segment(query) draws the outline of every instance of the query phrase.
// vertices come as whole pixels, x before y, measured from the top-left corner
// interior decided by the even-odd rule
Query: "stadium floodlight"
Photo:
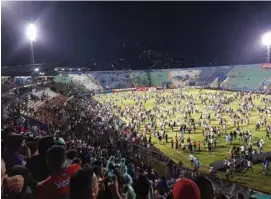
[[[30,53],[31,63],[34,64],[35,64],[34,58],[33,43],[35,40],[36,42],[37,34],[37,29],[35,25],[31,23],[31,24],[28,25],[26,29],[26,35],[30,43]]]
[[[267,53],[266,60],[268,64],[270,61],[270,54],[271,40],[271,32],[267,32],[269,33],[264,34],[262,38],[262,42],[264,46],[265,45],[267,49]]]
[[[36,26],[33,24],[29,24],[27,27],[26,33],[28,38],[30,42],[34,42],[36,40],[37,32]]]

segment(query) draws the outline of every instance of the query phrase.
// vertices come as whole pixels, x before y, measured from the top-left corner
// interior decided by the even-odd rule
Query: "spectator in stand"
[[[95,174],[92,169],[88,168],[85,168],[80,170],[71,177],[70,184],[70,198],[73,199],[95,199],[98,193],[98,185],[97,180]]]
[[[48,149],[55,144],[54,138],[49,136],[48,136],[41,138],[38,145],[38,150],[39,154],[35,156],[31,157],[31,159],[27,162],[26,166],[32,175],[35,180],[39,182],[44,180],[49,176],[49,172],[46,161],[46,154]]]
[[[66,145],[65,144],[65,142],[63,138],[61,138],[57,137],[55,140],[55,144],[62,146]]]
[[[152,197],[151,189],[151,185],[147,177],[142,175],[140,175],[137,180],[136,184],[135,185],[136,199],[151,199]]]
[[[66,165],[72,165],[73,161],[75,160],[78,155],[77,151],[74,149],[69,149],[71,150],[67,151],[67,156]]]
[[[10,198],[14,198],[19,199],[17,198],[24,199],[34,199],[34,195],[33,194],[32,189],[36,190],[36,184],[32,184],[32,181],[28,169],[23,166],[16,165],[18,166],[14,166],[11,170],[11,176],[14,176],[19,175],[23,177],[24,181],[23,186],[21,191],[17,193],[16,192],[10,193]]]
[[[173,191],[172,191],[174,199],[201,199],[200,191],[197,185],[192,180],[188,179],[182,179],[178,181],[177,181],[173,188]]]
[[[136,195],[132,186],[133,182],[133,181],[130,175],[128,174],[124,174],[123,177],[123,181],[124,187],[123,191],[124,193],[124,197],[127,196],[127,199],[136,199]]]
[[[28,142],[28,144],[27,145],[30,150],[31,156],[32,157],[38,155],[38,147],[40,138],[38,137],[36,138],[32,141]]]
[[[102,172],[103,169],[102,166],[98,165],[94,165],[93,167],[93,171],[95,174],[99,182],[100,181],[101,181],[103,176],[101,175],[103,175]]]
[[[51,175],[44,181],[38,184],[37,195],[37,199],[56,199],[67,198],[69,193],[70,187],[70,177],[76,173],[80,168],[80,166],[76,164],[69,166],[63,166],[65,165],[66,157],[66,152],[65,148],[61,146],[55,145],[50,148],[47,153],[47,162],[49,170]]]
[[[2,198],[7,199],[11,198],[10,194],[13,193],[19,193],[22,191],[24,184],[24,179],[21,175],[17,175],[10,177],[6,174],[6,165],[3,159],[1,159],[1,194]]]
[[[162,178],[158,180],[158,185],[157,183],[158,188],[158,192],[159,194],[164,196],[165,194],[169,194],[170,189],[169,188],[168,184],[165,177],[163,176],[164,177],[160,177]]]
[[[201,199],[213,199],[215,195],[214,194],[213,186],[211,181],[205,177],[203,176],[199,176],[195,178],[194,181],[198,187],[200,191],[200,193]]]
[[[9,174],[12,167],[16,165],[20,165],[24,166],[26,164],[24,156],[20,154],[21,149],[24,142],[23,136],[19,135],[8,135],[6,139],[6,149],[4,153],[4,158],[6,165],[8,175]]]
[[[81,166],[82,164],[82,160],[79,158],[75,158],[72,162],[72,164],[77,164]]]

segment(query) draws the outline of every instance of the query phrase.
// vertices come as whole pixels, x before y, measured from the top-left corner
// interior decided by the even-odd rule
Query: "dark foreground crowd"
[[[212,182],[206,177],[202,176],[197,176],[194,180],[182,177],[174,180],[174,183],[169,183],[168,179],[162,176],[158,176],[151,166],[144,163],[144,156],[135,152],[130,154],[129,145],[129,141],[127,137],[120,132],[122,128],[121,123],[108,112],[107,108],[90,99],[76,98],[62,107],[60,107],[63,117],[59,119],[59,125],[56,127],[50,127],[49,133],[36,127],[27,126],[24,128],[17,128],[24,125],[18,123],[23,122],[22,117],[17,114],[21,111],[16,111],[16,119],[15,123],[9,121],[14,121],[14,114],[11,112],[8,119],[1,124],[3,128],[2,132],[1,176],[2,198],[9,199],[48,199],[111,199],[154,199],[158,198],[191,199],[203,199],[226,198],[222,193],[215,193]],[[244,198],[241,194],[236,198]]]
[[[126,159],[116,154],[116,156],[109,156],[107,149],[102,150],[99,146],[95,148],[90,146],[84,147],[79,147],[70,143],[65,143],[62,138],[55,138],[51,136],[38,137],[25,140],[22,135],[10,134],[4,140],[4,151],[1,164],[1,174],[2,198],[43,199],[48,198],[55,199],[72,198],[70,199],[113,198],[124,198],[133,199],[137,198],[144,199],[164,198],[185,199],[213,199],[215,195],[212,184],[206,177],[198,176],[194,181],[184,178],[180,179],[171,187],[165,177],[159,178],[152,168],[145,165],[136,157]],[[218,198],[225,198],[222,194]]]

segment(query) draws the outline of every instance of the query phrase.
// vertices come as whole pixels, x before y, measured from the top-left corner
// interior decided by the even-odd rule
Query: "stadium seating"
[[[57,96],[58,94],[54,92],[48,88],[46,90],[42,90],[37,92],[34,90],[33,89],[33,94],[36,96],[40,98],[42,95],[43,94],[44,94],[48,96],[48,99],[50,99]]]
[[[60,83],[68,84],[72,84],[73,83],[72,79],[69,75],[65,74],[61,74],[61,75],[54,76],[54,81]]]
[[[235,66],[228,76],[228,78],[222,85],[223,87],[228,88],[246,90],[256,90],[261,88],[265,81],[269,79],[271,75],[271,71],[269,70],[265,70],[260,67],[262,66],[258,64],[255,64],[251,65],[245,65]]]
[[[264,90],[269,88],[271,84],[271,77],[263,81],[262,86],[261,84],[260,90]]]
[[[150,78],[150,73],[147,71],[135,71],[131,72],[131,78],[135,86],[149,86],[150,84],[151,79]]]
[[[152,70],[150,73],[150,77],[151,81],[150,86],[161,86],[166,82],[170,81],[169,78],[169,70],[165,70],[167,69],[163,70]]]
[[[63,74],[54,77],[54,81],[66,84],[70,84],[83,87],[89,90],[110,89],[134,88],[138,86],[159,86],[170,85],[170,88],[176,88],[186,86],[208,86],[215,87],[219,86],[225,88],[239,90],[237,89],[248,90],[265,90],[270,87],[271,81],[269,78],[271,77],[271,71],[261,69],[261,64],[255,64],[253,65],[225,66],[217,67],[208,67],[188,69],[162,69],[156,70],[114,71],[100,71],[90,72],[86,74]]]
[[[44,90],[41,90],[37,91],[33,90],[32,93],[34,95],[40,99],[42,95],[46,95],[48,100],[52,99],[58,96],[60,94],[58,94],[54,92],[48,88]],[[44,101],[38,100],[31,100],[30,95],[29,96],[28,95],[29,99],[27,107],[29,108],[33,108],[36,109],[44,103]],[[29,112],[25,111],[26,110],[21,110],[21,114],[28,116],[30,116]]]
[[[128,71],[98,71],[96,72],[92,72],[91,74],[100,84],[104,89],[109,89],[126,88],[133,88],[134,86],[129,73]]]
[[[169,73],[169,77],[170,81],[175,85],[173,86],[177,88],[179,87],[192,85],[195,80],[199,77],[200,71],[201,70],[174,70],[170,72]]]
[[[231,71],[233,67],[231,66],[222,66],[220,67],[206,67],[202,68],[201,72],[196,84],[198,86],[207,86],[213,82],[217,77],[218,79],[218,81],[222,82],[227,78],[227,74]]]
[[[91,90],[96,90],[100,89],[99,85],[97,85],[94,79],[91,74],[69,74],[69,76],[75,84],[79,84],[84,86],[86,89]]]

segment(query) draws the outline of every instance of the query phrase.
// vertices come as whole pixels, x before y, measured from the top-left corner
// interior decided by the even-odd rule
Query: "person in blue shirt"
[[[158,188],[158,190],[159,194],[164,196],[164,195],[169,193],[170,190],[167,182],[165,177],[164,176],[160,178],[162,179],[159,179],[157,184]]]
[[[263,162],[263,174],[267,174],[269,170],[269,162],[267,158],[265,158]]]

